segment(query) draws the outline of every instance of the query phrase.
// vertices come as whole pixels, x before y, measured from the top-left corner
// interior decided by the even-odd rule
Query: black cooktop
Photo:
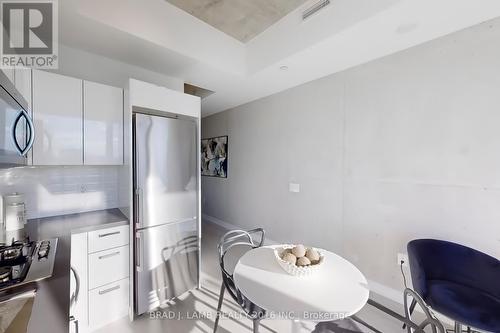
[[[12,245],[0,244],[0,289],[22,282],[25,279],[31,264],[33,255],[37,243],[27,241],[23,242],[16,241],[11,244]]]

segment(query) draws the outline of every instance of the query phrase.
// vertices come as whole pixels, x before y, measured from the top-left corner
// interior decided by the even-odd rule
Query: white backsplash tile
[[[118,188],[120,167],[116,166],[77,166],[71,167],[28,167],[0,170],[0,194],[3,195],[15,192],[23,193],[25,197],[28,218],[36,218],[105,209],[118,207]]]

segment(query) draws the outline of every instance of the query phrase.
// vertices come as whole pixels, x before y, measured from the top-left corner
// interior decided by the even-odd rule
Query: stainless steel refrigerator
[[[134,189],[135,267],[134,295],[135,311],[137,315],[147,312],[197,286],[199,279],[199,244],[199,181],[197,123],[194,119],[180,119],[141,114],[133,114]]]

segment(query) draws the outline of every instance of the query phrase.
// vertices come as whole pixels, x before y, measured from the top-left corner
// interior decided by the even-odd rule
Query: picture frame
[[[206,177],[227,178],[228,176],[228,135],[221,136],[206,138],[201,140],[201,175]]]

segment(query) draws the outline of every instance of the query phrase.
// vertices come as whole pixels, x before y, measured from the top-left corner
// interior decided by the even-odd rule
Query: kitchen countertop
[[[57,237],[60,235],[64,236],[83,232],[87,232],[117,226],[130,224],[127,218],[119,209],[108,209],[110,210],[105,210],[82,213],[34,219],[28,220],[28,230],[30,237],[33,232],[39,235],[43,235],[42,238],[50,238]]]
[[[49,332],[54,333],[68,333],[69,327],[70,270],[71,234],[86,232],[123,225],[129,225],[127,217],[118,209],[105,210],[43,218],[29,220],[26,227],[26,231],[31,240],[39,240],[53,238],[59,238],[54,271],[52,278],[38,283],[38,290],[35,299],[28,329],[29,333]]]

